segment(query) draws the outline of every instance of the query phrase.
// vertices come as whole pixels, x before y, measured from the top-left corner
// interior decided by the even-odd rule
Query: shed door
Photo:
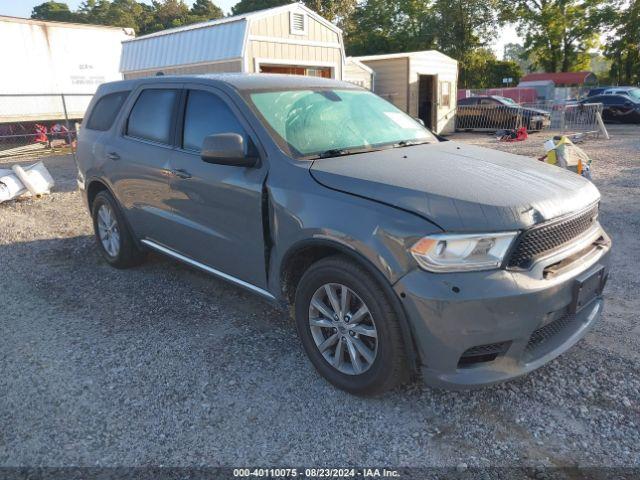
[[[294,65],[260,65],[260,73],[270,73],[294,75],[311,76],[326,78],[332,78],[331,67],[298,66]]]
[[[437,110],[438,106],[437,93],[437,75],[419,75],[418,115],[419,118],[424,121],[426,127],[435,131],[437,128]]]

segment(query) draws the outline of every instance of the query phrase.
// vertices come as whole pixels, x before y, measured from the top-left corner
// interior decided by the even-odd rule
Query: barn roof
[[[456,60],[436,50],[426,50],[422,51],[419,51],[396,53],[372,55],[355,57],[358,60],[363,62],[381,60],[395,59],[400,58],[423,57],[435,57],[451,63],[457,63]]]
[[[579,72],[567,72],[545,73],[530,73],[521,78],[521,82],[538,81],[552,81],[557,85],[582,85],[588,83],[594,83],[598,80],[593,72],[587,71],[581,71]]]

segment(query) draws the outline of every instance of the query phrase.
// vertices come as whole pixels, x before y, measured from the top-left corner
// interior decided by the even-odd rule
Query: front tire
[[[133,237],[121,211],[112,195],[107,191],[101,191],[96,196],[92,204],[92,215],[95,235],[99,250],[103,258],[111,265],[117,268],[129,268],[140,264],[145,259],[145,252],[139,249],[136,245]]]
[[[342,390],[359,395],[372,395],[382,393],[408,380],[407,358],[402,337],[398,316],[383,289],[366,270],[345,256],[333,256],[319,261],[311,266],[304,274],[297,288],[295,304],[295,317],[298,333],[308,357],[318,372],[331,383]]]

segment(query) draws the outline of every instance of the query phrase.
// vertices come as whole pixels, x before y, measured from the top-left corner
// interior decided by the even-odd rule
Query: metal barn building
[[[124,41],[121,65],[121,71],[126,79],[162,74],[190,74],[224,72],[277,73],[306,75],[342,79],[345,60],[341,29],[303,5],[295,3],[274,8],[167,30]]]
[[[458,65],[457,61],[437,51],[421,51],[417,52],[355,57],[361,62],[371,68],[375,74],[374,92],[390,101],[395,105],[412,116],[422,119],[429,128],[438,133],[452,133],[455,129],[455,116],[458,73]]]

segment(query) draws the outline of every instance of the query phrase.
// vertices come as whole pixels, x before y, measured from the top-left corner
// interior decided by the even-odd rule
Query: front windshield
[[[634,100],[637,102],[640,102],[640,89],[634,89],[628,91],[628,95]]]
[[[320,156],[331,156],[378,149],[388,147],[437,141],[432,134],[415,120],[385,100],[367,91],[342,89],[320,89],[316,90],[299,90],[259,92],[250,94],[250,100],[269,126],[281,147],[290,155],[297,158],[316,158]]]

